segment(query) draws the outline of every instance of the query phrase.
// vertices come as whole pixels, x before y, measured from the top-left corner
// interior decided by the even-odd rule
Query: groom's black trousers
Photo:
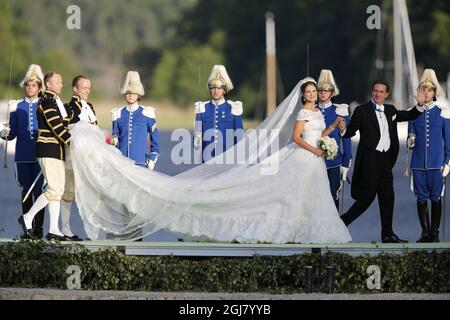
[[[361,152],[361,158],[359,162],[359,167],[354,170],[352,185],[352,196],[356,201],[351,207],[341,218],[346,226],[351,223],[367,210],[377,195],[380,209],[381,222],[382,226],[382,236],[388,236],[393,234],[392,228],[394,201],[395,199],[393,185],[392,162],[389,152],[381,152],[374,150],[366,149]]]

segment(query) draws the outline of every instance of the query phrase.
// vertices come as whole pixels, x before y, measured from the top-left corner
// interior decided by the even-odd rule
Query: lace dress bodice
[[[306,122],[302,134],[302,138],[311,145],[316,146],[318,141],[321,139],[322,132],[326,127],[323,114],[319,111],[315,111],[307,109],[301,109],[297,117],[297,120],[301,120]]]

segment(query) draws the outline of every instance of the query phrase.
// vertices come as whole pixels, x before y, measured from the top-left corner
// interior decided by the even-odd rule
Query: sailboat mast
[[[419,84],[417,68],[412,37],[410,24],[408,15],[408,11],[405,0],[400,0],[401,18],[401,23],[402,25],[405,44],[408,71],[410,91],[408,97],[409,101],[405,101],[410,104],[414,103],[412,96]]]
[[[393,13],[394,35],[394,87],[393,98],[395,106],[399,107],[403,106],[403,85],[402,68],[403,64],[402,53],[402,32],[401,19],[400,4],[400,0],[394,0],[393,5]]]
[[[266,15],[266,65],[267,97],[267,101],[266,112],[268,117],[275,109],[276,105],[276,53],[275,30],[275,26],[274,15],[269,11]]]
[[[394,90],[393,94],[394,102],[397,108],[404,109],[414,103],[412,96],[414,95],[419,82],[416,62],[407,6],[405,0],[394,0],[393,22],[394,26]]]

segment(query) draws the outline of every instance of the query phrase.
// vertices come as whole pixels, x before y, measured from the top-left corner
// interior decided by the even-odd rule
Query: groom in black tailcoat
[[[341,218],[347,226],[365,212],[378,195],[382,229],[381,237],[383,243],[403,243],[408,241],[402,240],[395,235],[392,228],[394,201],[393,177],[392,170],[399,154],[399,142],[397,130],[397,122],[409,121],[415,119],[422,111],[416,107],[408,111],[398,111],[393,105],[383,104],[389,93],[389,85],[384,81],[376,81],[372,85],[372,99],[368,103],[358,106],[352,115],[350,124],[346,127],[345,122],[341,122],[339,126],[343,138],[352,138],[358,130],[360,134],[360,139],[356,154],[355,165],[352,180],[351,195],[356,201],[352,206]]]

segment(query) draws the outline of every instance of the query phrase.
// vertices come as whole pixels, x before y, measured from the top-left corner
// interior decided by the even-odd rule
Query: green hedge
[[[0,245],[0,287],[14,287],[67,288],[66,283],[69,274],[65,272],[69,265],[78,265],[81,269],[81,289],[90,290],[196,291],[215,292],[262,292],[278,294],[287,293],[298,293],[304,291],[304,268],[309,265],[314,267],[313,292],[326,292],[325,275],[327,266],[335,266],[335,293],[425,292],[444,293],[450,292],[450,252],[437,253],[419,252],[404,255],[390,254],[355,256],[340,253],[308,254],[280,257],[269,257],[257,256],[246,258],[192,258],[168,256],[127,256],[117,251],[107,250],[92,252],[80,246],[63,246],[40,241],[36,242],[23,241]],[[378,265],[381,270],[381,290],[368,290],[366,283],[369,276],[366,271],[369,265]]]

